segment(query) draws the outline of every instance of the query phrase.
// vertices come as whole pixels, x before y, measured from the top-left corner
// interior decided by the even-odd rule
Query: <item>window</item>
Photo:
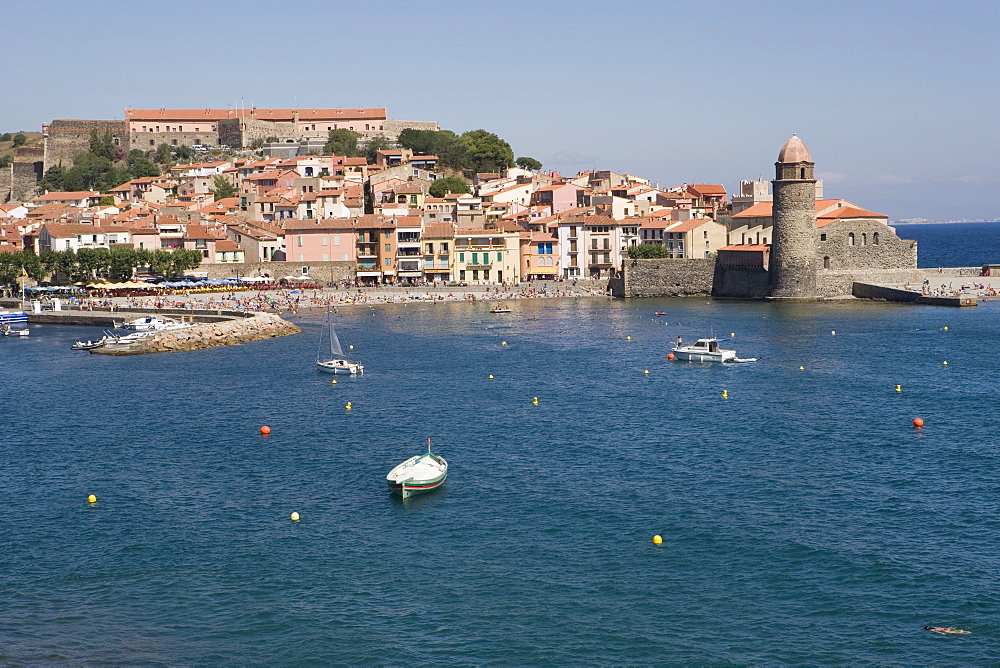
[[[867,233],[862,233],[861,238],[862,241],[862,245],[867,245]]]
[[[333,235],[333,245],[335,246],[339,246],[340,244],[340,239],[339,235]]]
[[[460,270],[459,275],[459,280],[464,281],[466,280],[466,271],[464,270]]]
[[[304,255],[302,254],[298,254],[297,257],[297,261],[302,262],[300,261],[304,261]]]
[[[593,249],[597,249],[598,245],[598,242],[596,238],[592,238],[592,242],[591,247]]]
[[[878,231],[873,233],[873,237],[872,239],[873,245],[879,245],[879,235]]]
[[[472,270],[472,281],[473,279],[475,281],[479,279],[479,274],[478,270]]]
[[[441,245],[441,250],[442,252],[446,252],[449,250],[448,246],[450,245],[446,242],[442,242]]]
[[[502,262],[503,259],[502,252],[497,252],[496,255],[496,259],[498,262]]]
[[[321,245],[323,246],[327,246],[328,244],[328,237],[324,236],[323,236],[321,241]]]
[[[298,234],[297,239],[297,244],[298,248],[303,246],[303,236]]]
[[[603,242],[603,248],[605,249],[609,249],[610,247],[610,239],[606,238],[605,238]]]
[[[384,244],[384,251],[387,253],[391,252],[391,244]]]
[[[323,253],[322,256],[322,261],[329,261],[329,254],[325,253]]]
[[[461,262],[465,262],[465,254],[464,252],[460,252],[459,255],[459,261]]]
[[[850,246],[854,246],[855,244],[855,236],[853,232],[849,233],[848,234],[848,239],[847,237],[848,245]]]
[[[538,245],[538,254],[552,254],[552,244],[547,242],[540,242]]]
[[[389,258],[385,258],[385,266],[389,267],[390,265],[391,267],[391,259]]]
[[[829,256],[825,256],[823,260],[823,268],[826,269],[830,269],[831,267],[831,261]]]
[[[825,241],[827,240],[827,236],[825,233],[821,233],[820,236],[820,241]]]
[[[346,253],[342,253],[341,256],[341,261],[347,261],[348,259],[348,257]]]
[[[473,251],[472,256],[472,260],[471,264],[474,265],[478,265],[479,263],[478,256],[479,254]]]

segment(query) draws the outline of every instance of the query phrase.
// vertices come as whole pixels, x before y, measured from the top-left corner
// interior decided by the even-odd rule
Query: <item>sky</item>
[[[391,120],[431,120],[458,133],[483,127],[510,142],[516,156],[530,156],[565,175],[595,168],[636,174],[664,187],[690,183],[721,183],[732,194],[741,180],[772,179],[779,149],[794,132],[808,145],[826,196],[843,198],[895,220],[1000,220],[1000,150],[998,65],[1000,61],[1000,1],[836,0],[569,1],[383,0],[379,2],[220,0],[52,0],[42,5],[24,0],[8,0],[4,7],[5,37],[0,69],[6,89],[0,100],[0,131],[33,130],[54,118],[123,119],[123,108],[219,108],[245,106],[290,108],[385,107]]]

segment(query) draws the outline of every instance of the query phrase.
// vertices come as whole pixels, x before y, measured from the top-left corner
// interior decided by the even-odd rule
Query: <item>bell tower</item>
[[[772,181],[773,201],[772,218],[773,222],[769,272],[769,299],[810,301],[820,298],[817,288],[816,245],[816,216],[815,211],[816,183],[810,153],[802,140],[793,135],[780,150],[776,166],[776,178]]]

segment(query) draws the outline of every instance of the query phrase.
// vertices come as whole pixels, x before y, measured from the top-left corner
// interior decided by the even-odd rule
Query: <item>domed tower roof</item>
[[[802,140],[794,134],[784,145],[779,152],[778,163],[788,163],[811,162],[811,157],[808,149]]]

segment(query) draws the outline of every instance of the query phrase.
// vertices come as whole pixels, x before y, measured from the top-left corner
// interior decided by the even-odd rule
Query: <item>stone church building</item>
[[[756,243],[732,244],[721,249],[716,259],[712,284],[712,296],[793,301],[807,301],[852,294],[853,282],[889,285],[921,281],[921,272],[917,271],[917,242],[899,238],[885,216],[864,210],[844,200],[818,200],[814,166],[808,149],[800,138],[793,136],[781,149],[775,164],[776,176],[772,183],[773,201],[758,203],[732,218],[735,226],[752,219],[757,226]]]

